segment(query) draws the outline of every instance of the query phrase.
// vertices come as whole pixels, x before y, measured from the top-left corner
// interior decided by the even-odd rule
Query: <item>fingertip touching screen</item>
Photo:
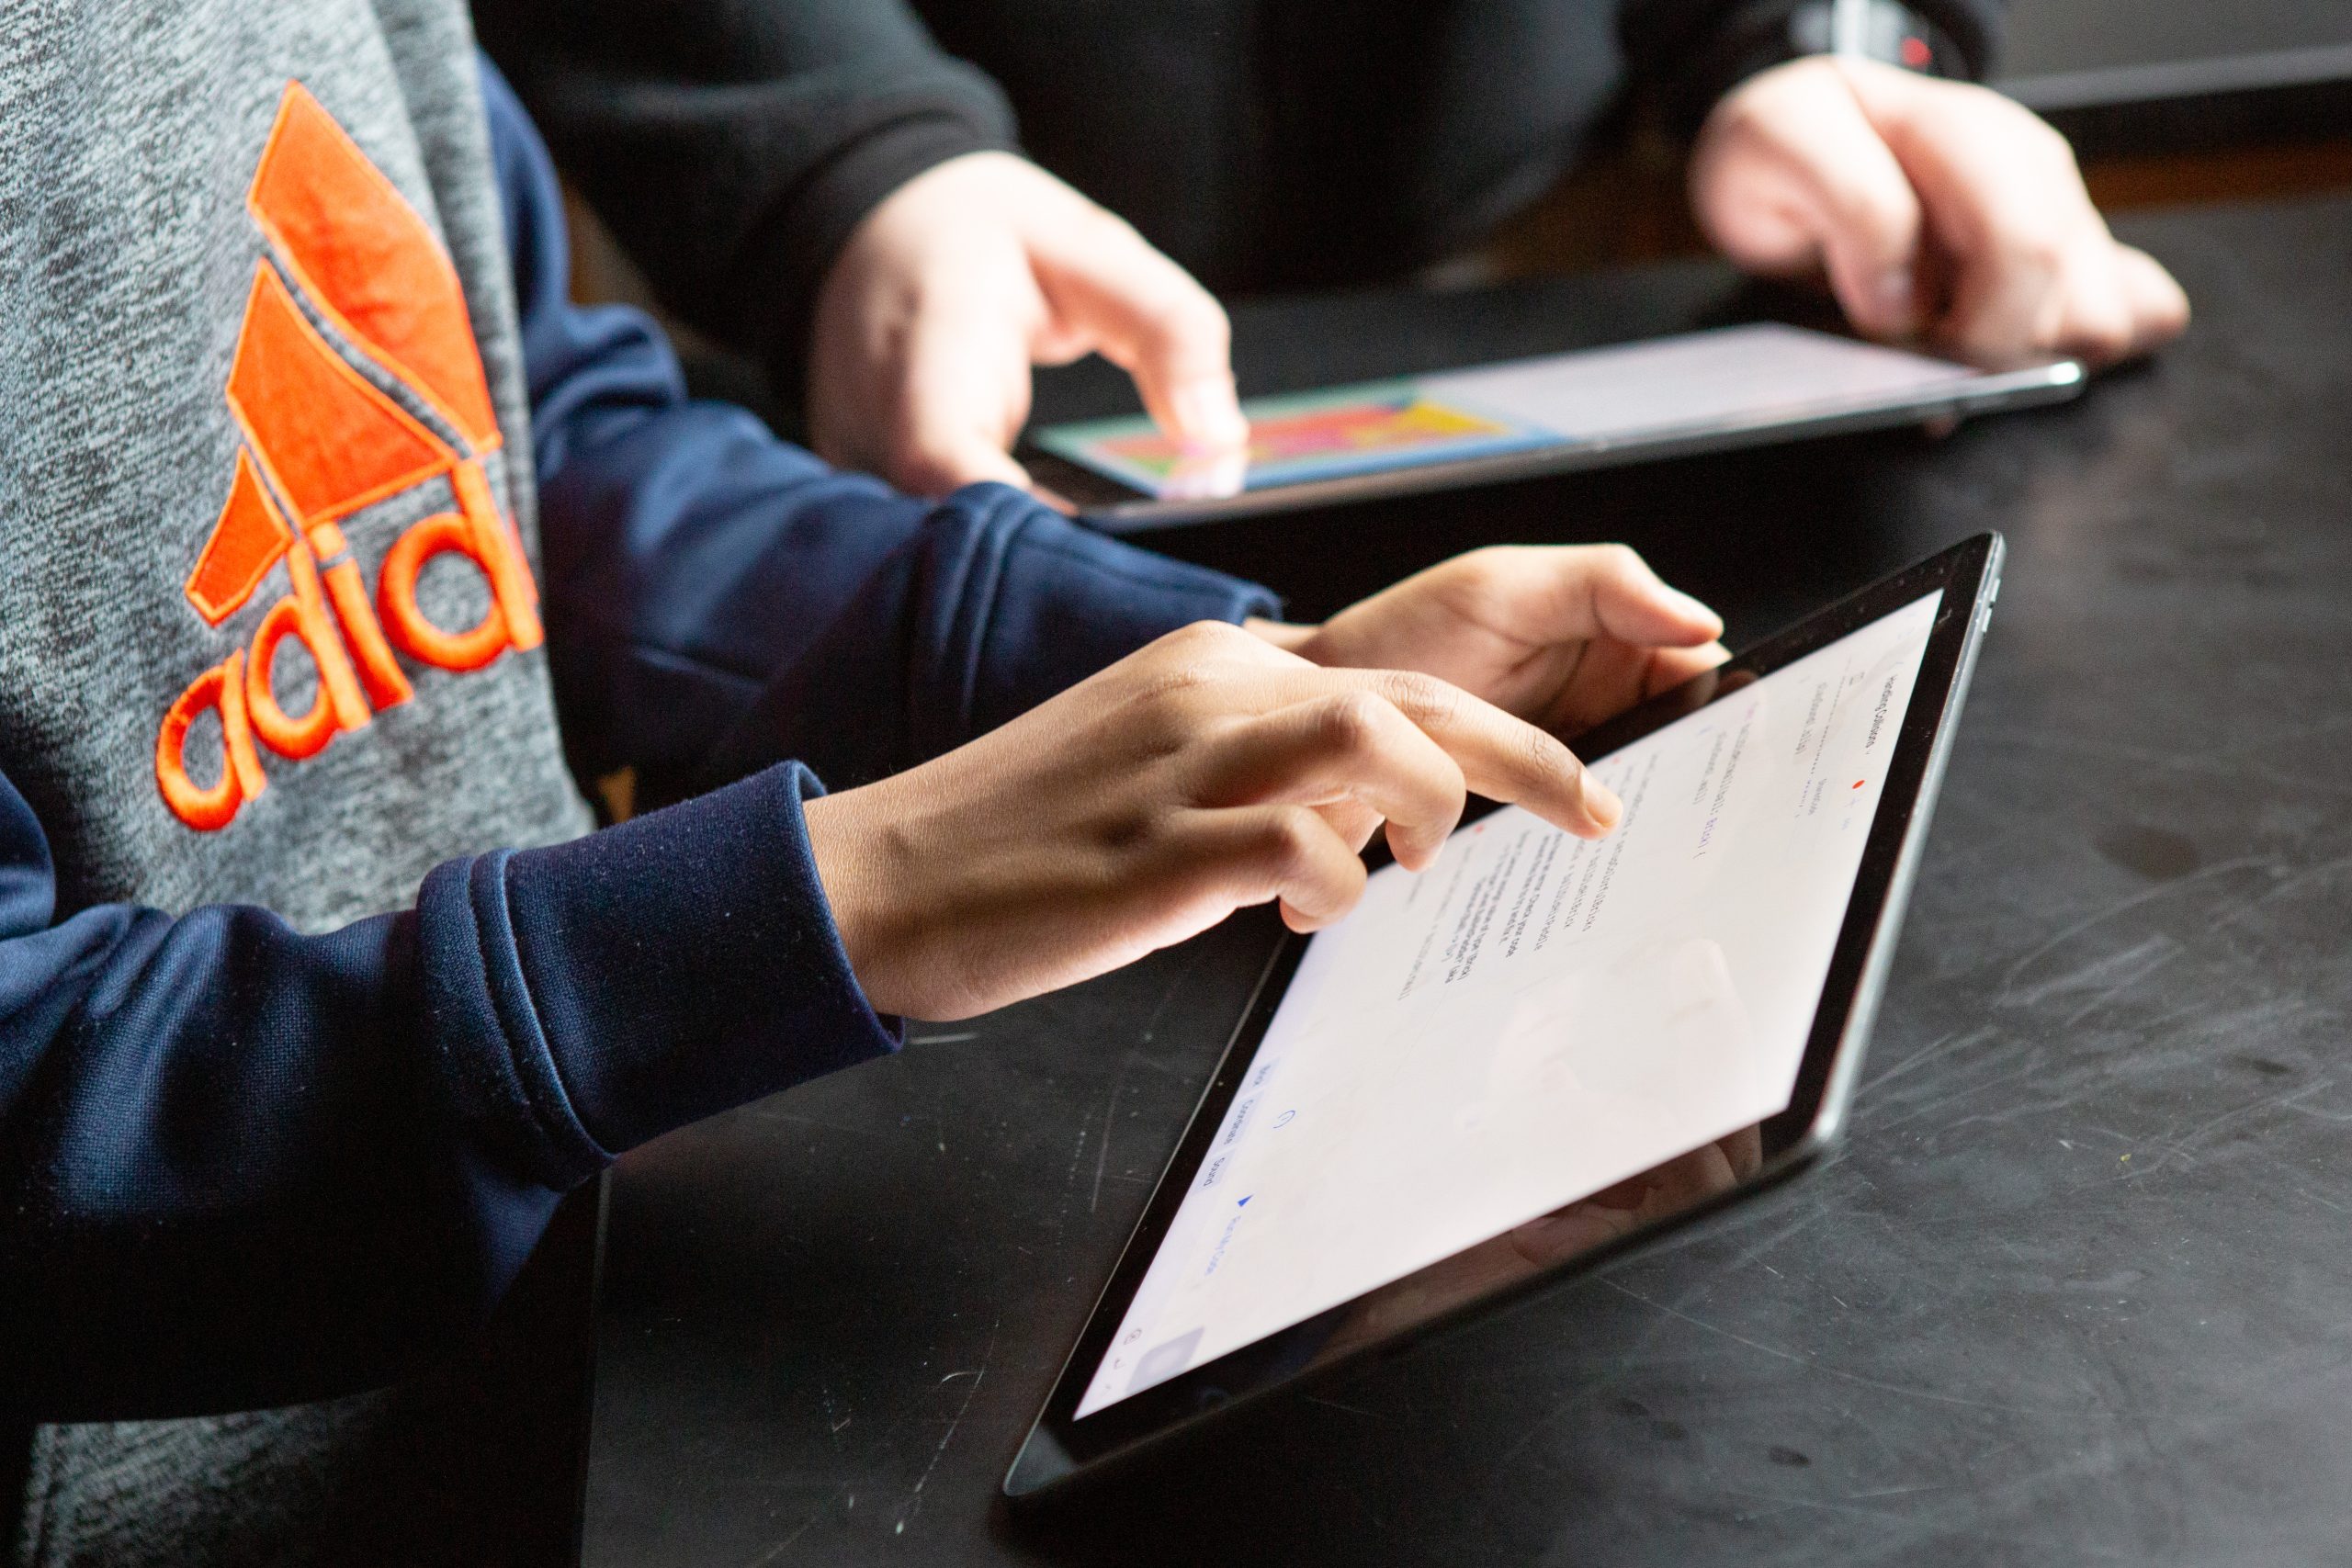
[[[1759,323],[1405,378],[1248,401],[1251,435],[1245,452],[1190,453],[1141,416],[1058,425],[1037,433],[1036,446],[1158,501],[1202,501],[1431,466],[1556,449],[1630,445],[1684,434],[1799,422],[1965,389],[1984,373],[1948,361],[1778,323]]]
[[[1090,1370],[1072,1415],[1080,1421],[1167,1381],[1318,1318],[1313,1345],[1283,1352],[1303,1366],[1391,1334],[1732,1187],[1760,1164],[1759,1126],[1790,1105],[1897,743],[1945,592],[1939,588],[1743,684],[1593,763],[1627,807],[1618,829],[1600,840],[1578,840],[1515,808],[1498,809],[1457,831],[1434,864],[1416,874],[1392,865],[1374,874],[1356,911],[1307,943],[1131,1296]]]

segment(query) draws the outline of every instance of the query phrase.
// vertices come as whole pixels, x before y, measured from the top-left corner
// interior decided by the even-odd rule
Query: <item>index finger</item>
[[[1413,671],[1321,668],[1292,677],[1306,689],[1363,689],[1387,701],[1453,759],[1470,790],[1493,799],[1516,805],[1578,837],[1598,838],[1611,830],[1623,816],[1623,805],[1557,738],[1440,679]]]

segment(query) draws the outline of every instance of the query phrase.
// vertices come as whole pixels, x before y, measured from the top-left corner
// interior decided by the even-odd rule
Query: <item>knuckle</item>
[[[1539,779],[1552,778],[1573,779],[1583,772],[1581,762],[1566,744],[1546,731],[1533,725],[1523,725],[1518,745],[1521,762],[1532,777]]]
[[[1383,694],[1395,706],[1421,725],[1442,723],[1457,712],[1458,695],[1455,689],[1436,678],[1419,671],[1402,671],[1387,672],[1383,682]]]
[[[1072,234],[1078,243],[1093,250],[1120,249],[1143,243],[1141,236],[1127,220],[1110,209],[1081,196],[1078,206],[1067,214]]]
[[[1843,92],[1842,85],[1826,62],[1810,57],[1785,62],[1758,75],[1724,97],[1716,107],[1720,123],[1724,130],[1776,141],[1785,140],[1784,127],[1793,107],[1800,107],[1824,91]]]
[[[1160,751],[1190,744],[1216,727],[1209,721],[1229,714],[1234,703],[1220,698],[1220,690],[1237,676],[1236,660],[1247,660],[1267,646],[1245,631],[1223,623],[1203,621],[1167,633],[1135,658],[1135,672],[1125,694],[1139,728]]]
[[[2029,114],[2022,117],[2019,125],[2020,135],[2028,149],[2055,164],[2070,171],[2077,171],[2076,158],[2071,141],[2053,126],[2038,116]]]
[[[1160,311],[1163,328],[1170,335],[1193,344],[1222,354],[1230,348],[1230,321],[1222,306],[1204,290],[1186,280],[1185,285],[1175,289]]]
[[[1307,872],[1314,865],[1314,834],[1316,823],[1311,812],[1304,807],[1285,807],[1270,811],[1257,827],[1252,844],[1252,859],[1279,879],[1290,880]]]
[[[1207,652],[1223,646],[1226,635],[1234,629],[1223,622],[1203,620],[1192,622],[1166,635],[1163,640],[1165,646],[1185,652]]]
[[[1749,138],[1764,127],[1766,118],[1758,107],[1758,91],[1741,92],[1736,90],[1718,102],[1702,130],[1709,141]]]
[[[1828,55],[1807,55],[1788,63],[1780,79],[1784,83],[1844,91],[1844,82],[1834,61]]]
[[[1598,564],[1611,576],[1623,579],[1638,578],[1646,574],[1648,569],[1645,560],[1635,548],[1626,543],[1611,542],[1594,547]]]
[[[1319,749],[1347,756],[1361,756],[1377,750],[1384,728],[1384,704],[1373,693],[1349,690],[1324,700],[1315,716]]]
[[[1504,584],[1512,573],[1514,560],[1520,552],[1510,546],[1487,546],[1465,553],[1452,562],[1451,570],[1464,588],[1476,592],[1490,591]]]
[[[1158,662],[1174,678],[1188,685],[1203,682],[1212,667],[1258,640],[1238,627],[1223,622],[1200,620],[1166,634],[1155,645],[1159,656]]]

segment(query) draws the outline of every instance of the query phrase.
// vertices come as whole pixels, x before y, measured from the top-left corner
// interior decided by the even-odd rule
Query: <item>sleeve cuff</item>
[[[557,1187],[582,1179],[615,1155],[672,1129],[897,1049],[903,1025],[871,1010],[847,962],[808,842],[802,803],[824,793],[812,772],[786,762],[710,794],[560,846],[452,863],[432,874],[420,902],[425,940],[475,943],[475,962],[426,967],[470,978],[440,984],[435,1012],[455,1036],[502,1042],[473,1072],[479,1112],[523,1128],[535,1147],[513,1151]]]

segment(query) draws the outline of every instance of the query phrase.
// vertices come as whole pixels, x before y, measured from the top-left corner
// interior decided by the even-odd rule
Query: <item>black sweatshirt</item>
[[[1395,276],[1466,242],[1545,188],[1626,86],[1648,96],[1687,129],[1736,77],[1769,62],[1798,0],[474,0],[481,33],[545,130],[560,163],[681,317],[768,362],[791,394],[818,285],[857,220],[899,185],[935,163],[974,150],[1013,147],[1016,106],[1028,154],[1130,220],[1145,235],[1218,291],[1333,285]],[[1956,72],[1983,73],[2006,0],[1909,0],[1942,34]]]

